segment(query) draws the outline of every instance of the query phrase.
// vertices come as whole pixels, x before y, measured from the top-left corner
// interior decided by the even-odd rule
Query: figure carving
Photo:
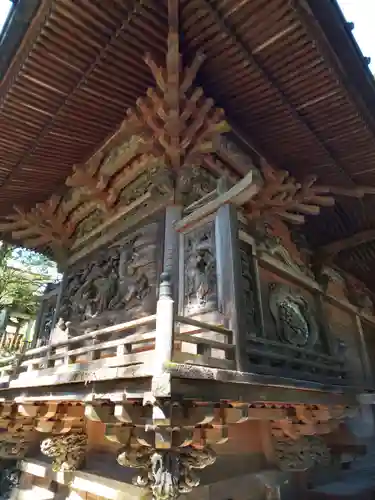
[[[270,294],[270,308],[275,321],[278,335],[281,341],[285,341],[293,345],[302,347],[308,345],[312,346],[318,341],[318,328],[312,312],[306,299],[296,288],[283,285],[276,285],[272,284]]]
[[[213,223],[209,226],[192,232],[185,236],[185,302],[188,312],[196,311],[200,311],[207,308],[210,304],[216,300],[216,267],[214,238]]]
[[[346,282],[348,294],[348,298],[351,303],[357,307],[363,312],[369,315],[374,315],[374,304],[371,296],[371,292],[361,283],[354,279],[346,275]]]
[[[293,271],[297,274],[306,276],[314,280],[314,275],[310,268],[306,265],[296,262],[292,257],[287,249],[283,246],[281,238],[267,234],[264,234],[261,242],[258,243],[257,248],[257,252],[261,257],[264,255],[268,255],[280,261],[287,266]]]
[[[151,253],[149,261],[144,262],[145,258],[141,253],[138,242],[141,236],[137,235],[125,243],[120,243],[108,250],[99,252],[96,259],[84,264],[80,269],[72,270],[64,289],[60,311],[60,316],[66,324],[76,324],[89,319],[96,318],[108,311],[114,311],[127,308],[131,302],[140,301],[148,295],[151,289],[147,270],[151,266],[144,265],[154,261]],[[147,251],[154,249],[153,244],[148,244]]]
[[[186,206],[193,203],[216,189],[217,180],[215,178],[208,170],[202,167],[195,166],[183,168],[177,180],[177,189],[182,200],[183,205]]]
[[[151,490],[154,500],[175,500],[182,494],[190,493],[200,482],[199,477],[194,473],[194,469],[202,469],[214,463],[217,456],[210,447],[199,449],[190,446],[174,450],[157,450],[147,447],[133,448],[129,445],[119,453],[117,460],[120,465],[127,467],[132,467],[142,469],[141,473],[133,479],[133,483],[137,486],[147,488]]]
[[[117,293],[111,301],[109,305],[110,309],[116,309],[125,305],[135,298],[141,300],[147,295],[149,287],[148,278],[144,273],[137,274],[137,263],[140,257],[138,253],[133,248],[134,241],[120,250],[118,273],[118,280]]]
[[[87,435],[83,432],[73,432],[68,434],[60,436],[52,436],[43,440],[41,444],[41,452],[47,456],[54,459],[52,466],[54,472],[67,471],[74,471],[81,467],[85,458],[87,443]]]

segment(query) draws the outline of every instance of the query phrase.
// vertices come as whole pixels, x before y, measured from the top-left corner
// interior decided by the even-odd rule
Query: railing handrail
[[[54,349],[66,347],[72,344],[87,340],[110,333],[122,332],[140,326],[146,325],[156,321],[156,315],[154,314],[148,316],[106,327],[74,337],[69,339],[45,346],[25,350],[7,357],[0,358],[0,365],[7,363],[16,359],[17,355],[22,354],[23,358],[38,354],[47,353]]]
[[[143,326],[151,323],[156,321],[156,314],[151,315],[126,322],[106,327],[71,338],[67,340],[58,342],[50,345],[32,349],[25,351],[25,355],[31,355],[38,354],[42,352],[47,352],[53,349],[64,347],[68,346],[75,343],[87,340],[110,333],[114,333],[128,330],[139,326]]]
[[[209,323],[183,316],[176,316],[175,318],[176,322],[189,325],[194,326],[203,330],[210,331],[221,334],[226,335],[231,335],[233,334],[232,330],[226,328],[220,325],[211,324]]]

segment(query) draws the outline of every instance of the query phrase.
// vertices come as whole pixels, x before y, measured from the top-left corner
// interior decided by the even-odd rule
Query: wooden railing
[[[235,349],[232,331],[221,326],[209,324],[204,322],[185,317],[177,316],[176,323],[179,327],[174,335],[175,341],[175,347],[173,355],[173,361],[178,362],[198,364],[211,367],[229,369],[235,369],[236,365],[235,360]]]
[[[290,345],[283,343],[257,337],[249,337],[247,340],[247,353],[251,365],[254,372],[270,375],[280,375],[309,380],[333,379],[338,383],[347,379],[347,369],[343,360],[335,357],[304,348]]]
[[[25,385],[41,385],[41,377],[46,376],[50,378],[50,383],[64,383],[85,380],[90,377],[96,370],[107,371],[107,376],[103,373],[99,373],[98,377],[110,378],[111,372],[107,369],[120,368],[126,375],[126,368],[143,364],[148,361],[155,342],[155,328],[156,314],[83,334],[55,344],[31,349],[0,359],[0,382],[5,382],[11,378],[13,382],[13,386],[17,386],[16,380]],[[143,328],[147,328],[147,332],[139,332]],[[54,380],[54,375],[59,375],[59,379]]]
[[[234,349],[232,332],[224,327],[174,315],[174,307],[170,289],[170,283],[164,283],[164,292],[161,291],[156,314],[93,331],[50,345],[30,349],[25,345],[21,351],[0,359],[0,386],[24,387],[62,384],[76,382],[155,375],[155,366],[160,362],[188,363],[226,369],[235,369]]]
[[[238,367],[235,342],[233,332],[225,327],[186,317],[175,315],[170,282],[162,282],[156,314],[89,332],[52,345],[29,349],[26,344],[20,352],[0,358],[0,387],[16,388],[65,384],[75,382],[88,382],[126,378],[153,377],[163,372],[169,363],[189,364],[211,368],[234,370]],[[345,383],[345,368],[342,360],[323,354],[256,337],[247,337],[247,355],[249,361],[245,371],[261,375],[280,375],[301,380],[334,380],[338,383]]]

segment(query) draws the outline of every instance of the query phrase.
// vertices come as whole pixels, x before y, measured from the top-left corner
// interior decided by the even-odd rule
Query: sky
[[[375,37],[374,32],[375,10],[375,0],[337,0],[347,20],[354,23],[355,27],[353,33],[365,57],[371,57],[371,62],[370,67],[373,73],[375,73]]]
[[[0,31],[3,26],[4,22],[5,22],[9,11],[11,7],[12,3],[10,0],[0,0]]]

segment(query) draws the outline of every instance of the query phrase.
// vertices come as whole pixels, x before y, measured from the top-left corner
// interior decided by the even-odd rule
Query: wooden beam
[[[360,245],[374,241],[375,241],[375,229],[371,229],[369,230],[361,231],[351,236],[334,242],[319,248],[317,253],[323,257],[321,258],[330,258],[345,250],[352,249]]]
[[[190,214],[181,219],[175,226],[176,231],[183,233],[188,231],[195,225],[208,217],[214,213],[223,205],[228,203],[232,203],[235,205],[240,206],[248,201],[258,193],[260,186],[254,183],[253,182],[253,174],[251,170],[245,177],[234,186],[224,193],[219,195],[213,200],[198,208]]]

